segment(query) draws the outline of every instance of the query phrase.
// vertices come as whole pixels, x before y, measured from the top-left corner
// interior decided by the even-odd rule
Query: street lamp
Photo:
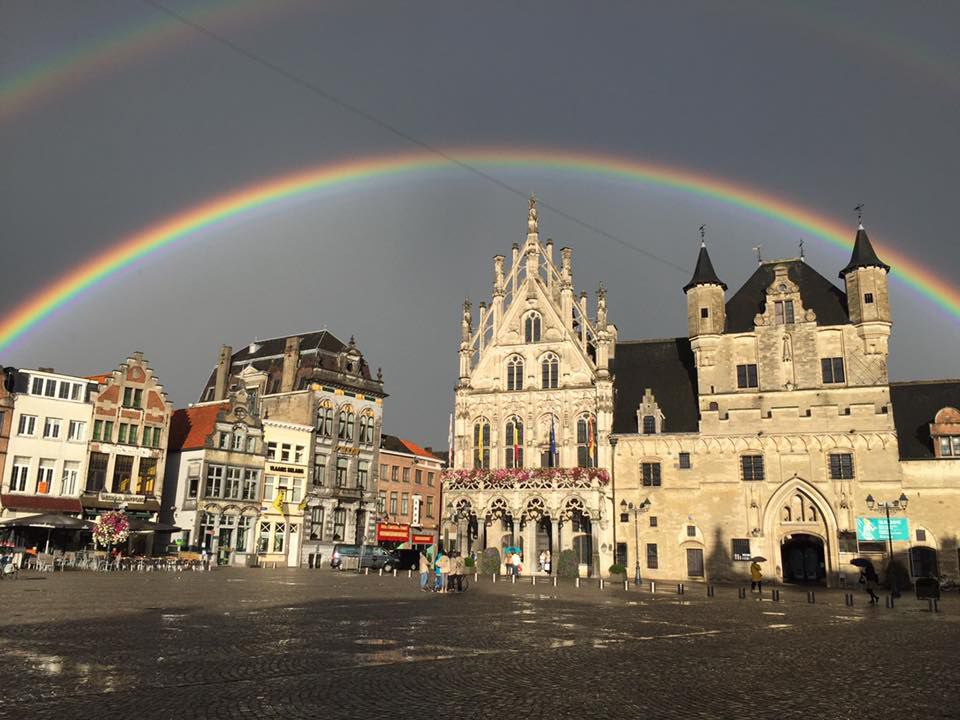
[[[875,508],[884,510],[886,517],[886,528],[888,544],[889,562],[888,578],[890,583],[891,595],[894,597],[901,597],[896,584],[896,577],[893,571],[893,545],[891,528],[890,523],[890,516],[891,510],[895,512],[902,510],[905,512],[908,504],[908,497],[902,492],[900,497],[896,500],[877,502],[871,494],[866,497],[866,503],[869,510],[873,511]]]
[[[635,586],[641,584],[641,567],[639,537],[639,519],[640,515],[648,511],[651,505],[649,498],[646,498],[643,502],[636,506],[632,502],[628,503],[623,499],[620,504],[621,513],[625,515],[628,511],[632,511],[634,515],[635,531],[635,555],[636,559],[635,568]]]

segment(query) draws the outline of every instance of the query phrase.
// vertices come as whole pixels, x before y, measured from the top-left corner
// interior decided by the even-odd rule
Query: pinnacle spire
[[[685,293],[694,287],[701,285],[719,285],[724,290],[728,289],[726,285],[719,279],[714,269],[706,247],[705,240],[703,233],[703,228],[701,228],[701,244],[694,272],[690,282],[683,289]]]
[[[851,257],[847,265],[840,271],[839,276],[842,280],[846,275],[850,271],[860,268],[867,267],[881,267],[884,271],[889,272],[890,266],[882,262],[878,257],[861,222],[859,222],[856,236]]]
[[[538,214],[536,204],[537,201],[535,195],[531,194],[529,199],[528,222],[528,234],[538,233]]]

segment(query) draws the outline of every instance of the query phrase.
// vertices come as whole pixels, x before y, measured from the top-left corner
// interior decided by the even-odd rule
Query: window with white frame
[[[255,501],[259,499],[258,495],[259,485],[260,471],[256,469],[248,468],[244,469],[242,493],[241,499],[246,500]]]
[[[267,458],[275,460],[277,456],[278,444],[275,442],[268,442],[267,447]]]
[[[842,357],[835,357],[831,358],[821,358],[822,379],[824,384],[840,384],[845,382],[844,364]]]
[[[61,420],[57,418],[51,418],[49,417],[45,419],[43,437],[46,439],[58,439],[60,435]]]
[[[334,411],[332,405],[325,400],[320,406],[318,410],[317,423],[317,431],[319,436],[330,438],[333,434],[333,419]]]
[[[39,459],[39,463],[35,490],[36,494],[50,494],[52,491],[54,470],[55,468],[55,459]]]
[[[347,406],[340,407],[338,423],[338,439],[352,441],[354,436],[355,416],[352,407]]]
[[[82,421],[71,420],[69,423],[68,432],[68,440],[73,441],[81,442],[85,440],[85,432],[86,422]]]
[[[369,468],[369,462],[362,460],[358,462],[358,466],[357,487],[362,490],[366,490],[368,488]]]
[[[241,495],[242,469],[238,467],[230,467],[226,468],[226,480],[224,497],[228,499],[240,499]]]
[[[31,387],[30,394],[37,396],[42,396],[43,390],[44,381],[42,377],[33,376],[31,380]]]
[[[289,462],[291,458],[291,444],[287,443],[282,443],[280,447],[280,460],[283,462]]]
[[[248,545],[248,538],[253,519],[244,515],[240,515],[237,519],[237,532],[235,544],[235,550],[238,552],[246,552]]]
[[[347,483],[348,464],[349,462],[346,457],[338,457],[336,465],[336,483],[337,487],[346,487]]]
[[[785,300],[783,301],[775,301],[775,321],[777,325],[789,324],[793,324],[795,320],[793,300]]]
[[[269,552],[270,539],[271,535],[271,523],[268,521],[261,521],[259,524],[259,533],[257,547],[258,553],[265,553]]]
[[[217,498],[222,497],[224,473],[224,467],[217,465],[209,465],[208,468],[205,495],[207,497]]]
[[[246,435],[242,432],[238,431],[234,433],[233,438],[232,447],[233,451],[241,452],[245,449],[246,445]]]
[[[218,437],[218,445],[219,449],[228,449],[230,446],[231,437],[230,433],[224,431],[220,431]]]
[[[80,465],[79,461],[65,461],[63,469],[61,494],[66,496],[73,495],[76,491]]]
[[[311,523],[310,540],[323,540],[324,510],[323,506],[317,506],[311,509]]]
[[[251,454],[256,452],[257,448],[257,438],[254,436],[248,436],[246,442],[246,452]]]
[[[22,414],[19,419],[18,430],[18,435],[25,436],[35,436],[36,430],[37,416]]]
[[[298,464],[303,464],[305,455],[305,447],[301,445],[295,445],[294,450],[294,462]]]
[[[56,396],[56,389],[57,381],[53,379],[46,379],[45,383],[44,392],[44,397],[51,397],[51,398]]]
[[[79,383],[71,383],[71,400],[76,401],[82,400],[83,384]]]
[[[11,476],[10,489],[11,492],[26,492],[29,472],[30,461],[29,457],[16,456],[13,461],[13,467]]]
[[[303,498],[304,486],[303,488],[304,482],[303,478],[287,478],[286,481],[289,495],[287,501],[293,503],[299,503]]]
[[[65,382],[61,382],[59,386],[59,390],[58,395],[59,399],[69,399],[70,393],[70,383]]]
[[[345,535],[346,515],[346,509],[338,506],[334,511],[334,540],[343,540]]]
[[[266,502],[270,502],[275,499],[277,486],[277,476],[267,475],[264,478],[264,493],[263,500]]]

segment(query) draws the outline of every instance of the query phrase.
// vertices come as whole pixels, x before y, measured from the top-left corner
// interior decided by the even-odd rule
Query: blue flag
[[[553,467],[555,463],[555,457],[557,452],[555,432],[554,422],[554,418],[551,414],[551,424],[549,442],[549,466]]]

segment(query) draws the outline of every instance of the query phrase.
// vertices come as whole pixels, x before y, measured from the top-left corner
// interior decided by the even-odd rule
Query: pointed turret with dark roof
[[[690,281],[683,289],[686,294],[692,288],[701,285],[719,285],[724,291],[728,287],[718,278],[711,261],[704,242],[701,242],[701,246],[693,275]]]
[[[859,224],[851,258],[847,266],[840,271],[839,276],[842,280],[846,275],[850,271],[860,268],[867,267],[878,267],[889,273],[890,267],[879,259],[872,245],[862,224]]]

